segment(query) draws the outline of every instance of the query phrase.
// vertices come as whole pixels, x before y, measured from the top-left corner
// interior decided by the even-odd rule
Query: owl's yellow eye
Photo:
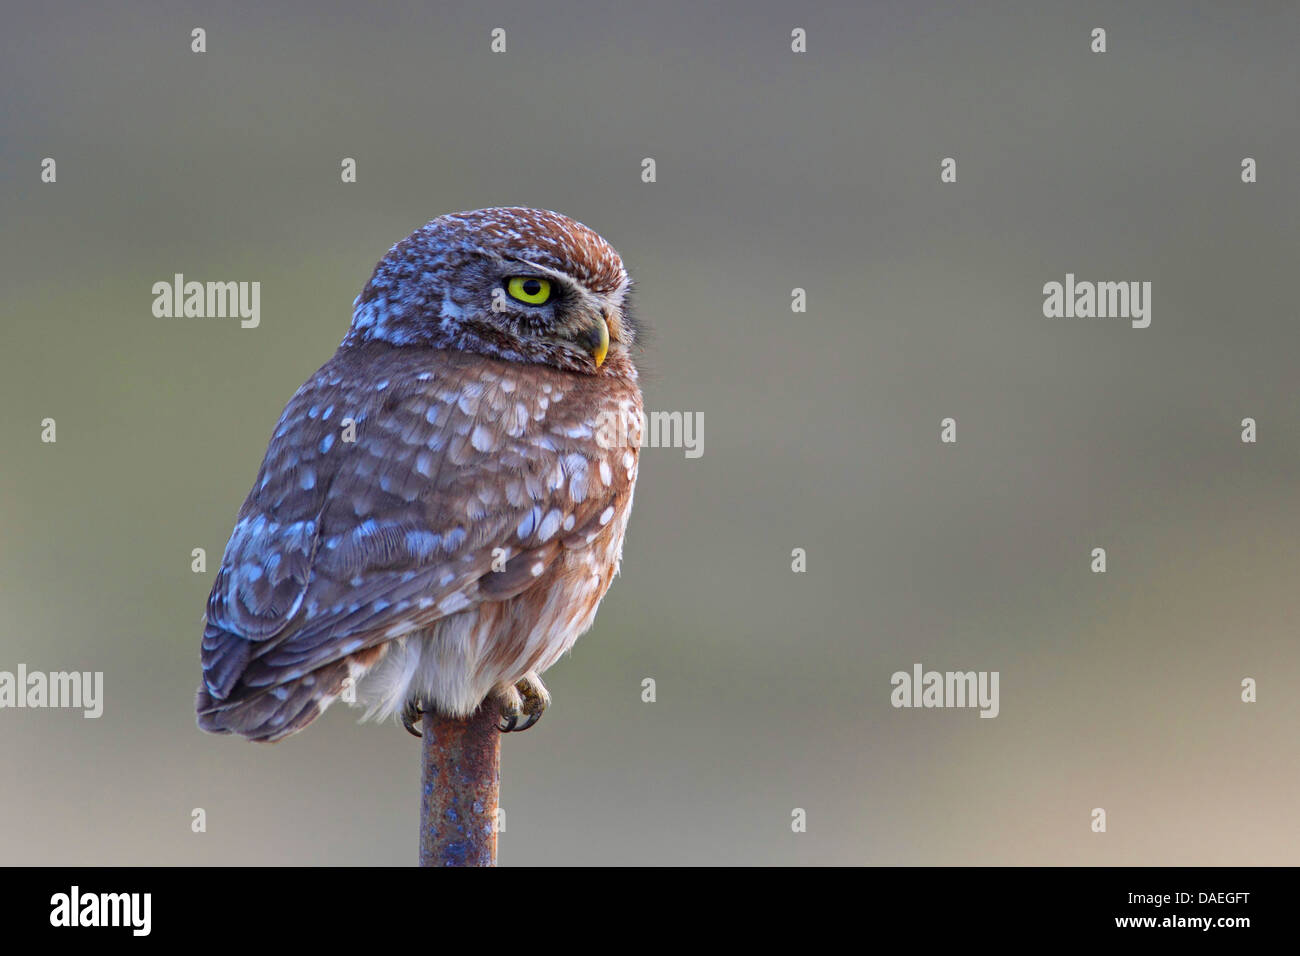
[[[510,296],[521,302],[532,305],[543,305],[551,298],[552,288],[550,281],[544,278],[531,277],[515,277],[508,279],[506,289]]]

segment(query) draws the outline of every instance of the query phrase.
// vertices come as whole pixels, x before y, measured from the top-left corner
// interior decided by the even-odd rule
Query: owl
[[[261,468],[239,512],[206,606],[196,710],[201,729],[270,743],[300,731],[339,697],[365,708],[364,718],[399,715],[409,731],[426,709],[464,718],[488,701],[499,711],[501,731],[528,729],[550,702],[539,675],[557,661],[589,627],[618,567],[637,475],[643,405],[632,353],[637,331],[628,309],[630,278],[617,252],[593,230],[561,214],[526,208],[490,208],[435,218],[389,250],[355,301],[350,328],[335,354],[290,398],[271,437]]]

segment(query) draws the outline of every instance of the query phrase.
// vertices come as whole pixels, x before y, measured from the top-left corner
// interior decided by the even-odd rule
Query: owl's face
[[[393,247],[379,264],[356,303],[345,347],[379,340],[391,345],[460,349],[512,361],[542,364],[583,374],[621,374],[631,367],[628,352],[635,339],[635,326],[626,309],[630,280],[616,251],[588,227],[557,213],[525,208],[491,208],[439,217]]]

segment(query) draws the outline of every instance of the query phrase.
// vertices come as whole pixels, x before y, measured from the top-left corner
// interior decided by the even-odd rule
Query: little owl
[[[354,304],[351,326],[335,355],[294,394],[279,419],[255,482],[241,508],[207,604],[197,709],[201,729],[272,742],[303,729],[339,696],[367,706],[365,717],[399,714],[409,730],[423,708],[464,718],[490,698],[505,731],[531,727],[550,700],[539,678],[588,629],[617,570],[637,473],[642,414],[637,372],[630,355],[636,331],[626,308],[630,279],[616,250],[588,227],[557,213],[524,208],[491,208],[438,217],[390,249]]]

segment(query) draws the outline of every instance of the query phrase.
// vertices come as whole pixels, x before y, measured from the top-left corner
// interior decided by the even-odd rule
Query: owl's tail
[[[288,683],[248,693],[242,685],[237,686],[226,699],[216,699],[205,685],[200,685],[196,699],[197,723],[200,730],[217,734],[236,734],[257,742],[274,742],[300,731],[320,715],[338,697],[347,676],[347,665],[339,661]]]

